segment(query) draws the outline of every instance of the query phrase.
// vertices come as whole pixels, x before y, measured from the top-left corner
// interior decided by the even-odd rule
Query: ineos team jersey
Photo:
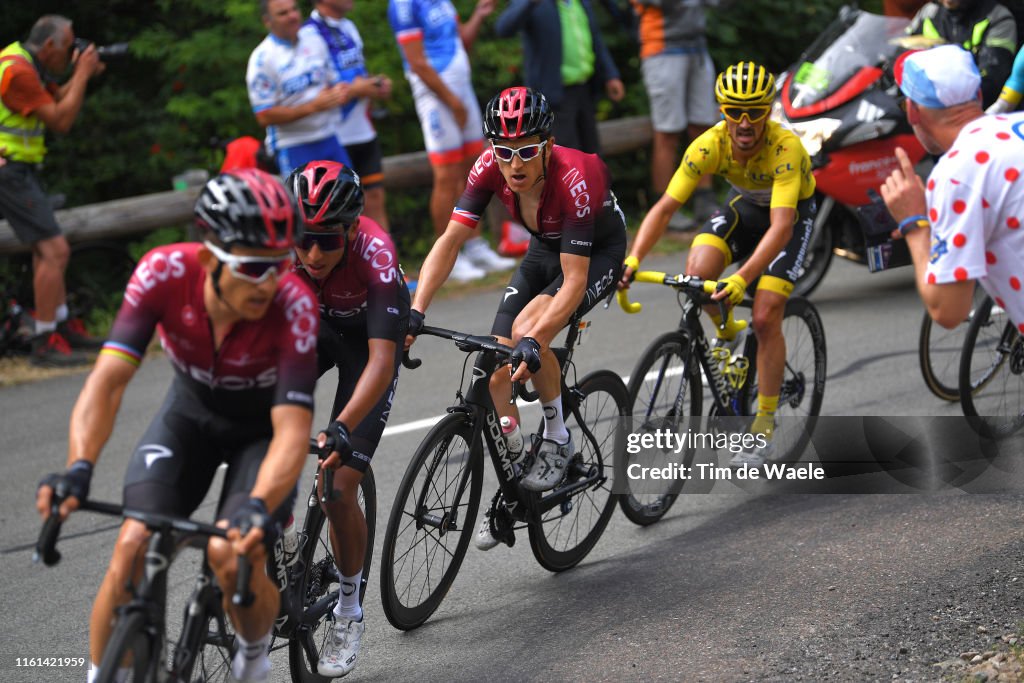
[[[164,349],[176,371],[177,379],[213,413],[230,417],[268,418],[271,406],[289,403],[313,409],[313,391],[317,375],[316,344],[319,323],[314,295],[297,275],[289,273],[279,279],[277,292],[265,316],[259,320],[235,322],[217,350],[214,346],[212,328],[202,295],[207,275],[197,258],[199,243],[180,243],[155,248],[141,259],[125,290],[124,299],[101,354],[114,355],[138,366],[155,330],[159,332]]]
[[[315,292],[319,303],[320,317],[332,328],[343,332],[349,330],[364,330],[367,337],[399,341],[404,338],[403,320],[408,316],[409,294],[397,262],[397,253],[390,236],[372,219],[362,215],[358,221],[342,262],[321,281],[314,280],[297,260],[294,269]]]
[[[607,210],[618,210],[610,195],[610,181],[607,168],[599,156],[556,145],[550,150],[543,191],[536,218],[537,230],[530,230],[545,246],[556,252],[587,256],[593,251],[624,236],[624,222],[596,220]],[[516,194],[508,187],[489,146],[476,161],[469,175],[465,191],[453,211],[451,219],[474,229],[492,196],[497,196],[515,220],[523,223]],[[606,226],[616,232],[601,232],[597,226]]]

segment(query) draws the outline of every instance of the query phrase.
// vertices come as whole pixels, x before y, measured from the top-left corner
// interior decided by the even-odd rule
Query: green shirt
[[[589,80],[593,74],[595,58],[592,39],[587,15],[580,0],[557,0],[559,16],[561,26],[562,54],[561,74],[563,85],[568,86],[581,84]]]

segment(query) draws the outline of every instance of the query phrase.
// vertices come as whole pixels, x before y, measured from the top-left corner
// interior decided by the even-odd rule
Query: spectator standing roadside
[[[74,36],[71,19],[58,15],[46,15],[36,20],[25,43],[15,42],[0,50],[0,149],[7,162],[0,169],[0,214],[6,217],[19,240],[32,246],[35,329],[31,344],[31,363],[42,366],[64,366],[87,362],[87,358],[71,348],[97,349],[102,343],[87,336],[78,321],[68,321],[64,276],[70,257],[70,248],[56,221],[53,210],[37,176],[46,154],[45,130],[66,134],[75,121],[84,101],[88,80],[104,71],[104,67],[93,44],[79,52],[74,49]],[[71,78],[63,85],[57,86],[56,79],[74,62]]]
[[[382,155],[379,141],[370,116],[371,100],[382,100],[390,98],[392,87],[391,79],[383,74],[370,75],[366,67],[363,51],[363,42],[357,27],[346,16],[353,8],[354,0],[316,0],[315,8],[300,30],[300,39],[322,40],[328,53],[331,63],[341,82],[348,86],[341,105],[339,137],[351,159],[352,167],[360,178],[365,198],[364,213],[386,231],[390,231],[385,206],[385,193],[383,184]]]
[[[553,135],[561,146],[571,147],[589,153],[599,153],[599,142],[595,115],[597,94],[602,87],[613,102],[621,102],[626,92],[615,64],[601,38],[590,0],[511,0],[496,22],[495,31],[499,36],[509,37],[518,32],[522,33],[525,84],[542,92],[552,107],[555,115]]]
[[[651,183],[656,196],[663,195],[675,171],[683,132],[691,142],[720,119],[714,97],[715,68],[707,48],[705,8],[728,4],[718,0],[631,0],[639,22],[640,53],[644,83],[649,97],[653,135],[651,157]],[[694,221],[679,213],[673,215],[668,228],[676,231],[691,230],[704,223],[716,209],[711,174],[701,178],[693,195]]]
[[[350,158],[337,135],[340,117],[339,107],[348,97],[349,85],[342,83],[331,84],[338,79],[332,69],[326,47],[321,41],[311,41],[300,35],[302,20],[295,0],[260,0],[260,12],[269,34],[253,51],[249,59],[246,77],[249,98],[258,123],[266,129],[266,146],[276,158],[280,173],[284,175],[312,160],[333,160],[351,166]]]
[[[1024,229],[1024,197],[1019,188],[1024,170],[1024,112],[985,117],[978,94],[982,79],[970,54],[958,46],[948,45],[906,54],[895,63],[895,76],[906,99],[906,116],[927,152],[942,155],[925,184],[916,174],[904,150],[896,149],[901,168],[893,171],[879,191],[905,237],[913,261],[918,291],[932,319],[951,329],[967,318],[971,308],[975,279],[1024,333]]]
[[[436,239],[445,232],[451,211],[464,190],[469,169],[483,149],[482,125],[479,105],[472,86],[470,64],[467,52],[475,41],[484,20],[493,12],[496,0],[478,0],[470,19],[463,25],[451,0],[389,0],[388,17],[402,56],[406,77],[410,84],[433,174],[430,212]],[[450,274],[457,282],[480,279],[489,271],[508,270],[516,264],[515,260],[499,257],[481,237],[474,237],[463,245]]]
[[[996,101],[1004,84],[1009,76],[1018,45],[1017,25],[1013,15],[1005,5],[995,0],[936,0],[923,6],[907,28],[907,35],[921,35],[961,46],[973,55],[982,80],[983,107],[988,107]]]

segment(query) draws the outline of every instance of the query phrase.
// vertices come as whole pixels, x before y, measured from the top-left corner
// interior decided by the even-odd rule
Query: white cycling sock
[[[69,316],[69,311],[68,307],[66,303],[61,303],[57,308],[55,317],[57,322],[63,322],[68,320]]]
[[[266,678],[271,666],[268,654],[272,631],[268,631],[266,635],[258,640],[250,643],[244,639],[241,635],[236,633],[235,637],[238,647],[237,653],[232,663],[232,675],[241,681],[252,680],[260,680]]]
[[[35,331],[36,335],[40,334],[52,332],[57,329],[57,320],[45,322],[38,319],[34,321]]]
[[[543,438],[552,440],[560,444],[565,444],[569,439],[569,434],[565,426],[563,418],[561,397],[559,395],[550,401],[542,403],[542,407],[544,418],[544,427]]]
[[[350,620],[361,621],[363,615],[359,600],[359,589],[361,585],[362,570],[352,576],[342,576],[339,592],[339,601],[335,606],[333,612],[337,621],[346,621]]]
[[[116,683],[127,683],[131,671],[126,666],[118,669],[115,678]],[[94,683],[99,673],[99,668],[97,664],[90,662],[89,668],[87,674],[87,683]]]

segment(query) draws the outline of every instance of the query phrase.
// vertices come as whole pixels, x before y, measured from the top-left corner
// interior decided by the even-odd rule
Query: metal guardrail
[[[191,221],[194,204],[201,188],[191,188],[184,190],[170,191],[114,200],[57,211],[55,218],[70,242],[102,238],[131,236]],[[652,137],[649,117],[643,116],[601,122],[598,127],[603,155],[616,155],[649,145]],[[390,156],[383,160],[385,187],[390,190],[429,185],[433,176],[425,151]],[[7,221],[0,221],[0,254],[15,253],[28,251],[28,247],[17,240]]]

